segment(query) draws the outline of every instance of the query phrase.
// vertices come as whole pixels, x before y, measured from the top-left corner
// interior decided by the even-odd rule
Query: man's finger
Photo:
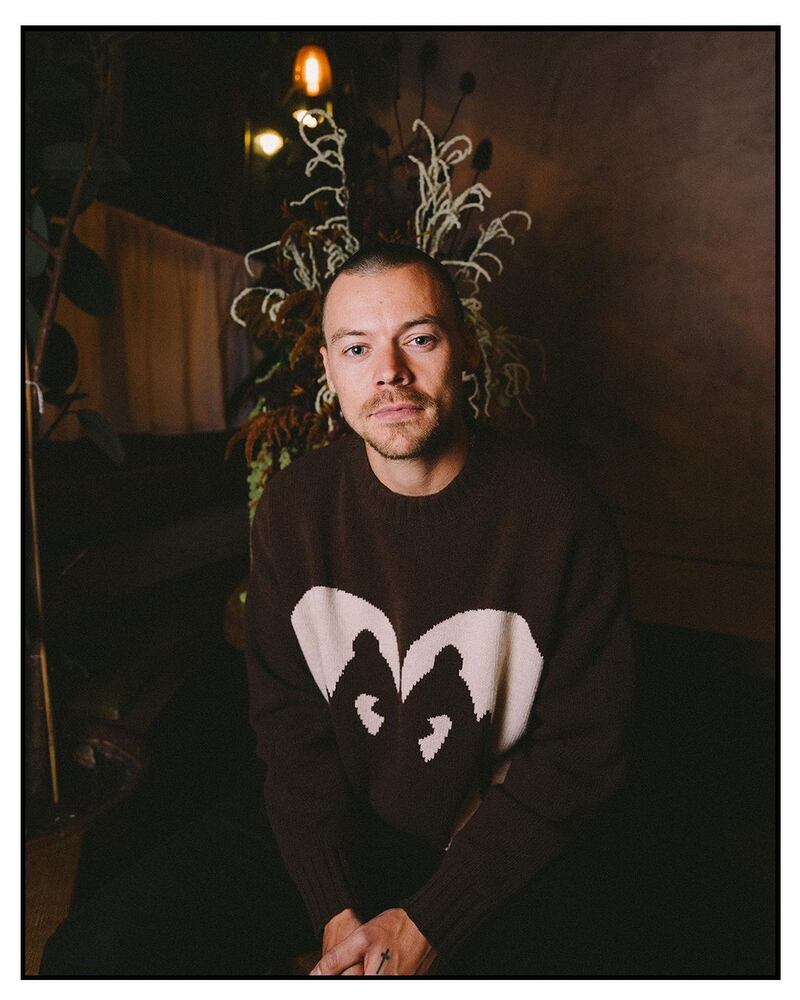
[[[364,976],[389,975],[388,960],[392,953],[387,948],[382,952],[368,956],[370,957],[365,956],[364,963]]]
[[[364,976],[364,968],[363,963],[358,963],[343,971],[341,975],[344,976]]]
[[[325,953],[315,967],[311,971],[310,975],[338,975],[346,969],[357,963],[362,962],[367,945],[366,937],[360,927],[345,939]]]

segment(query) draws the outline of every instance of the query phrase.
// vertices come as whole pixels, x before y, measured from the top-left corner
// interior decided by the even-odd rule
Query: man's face
[[[321,348],[328,384],[336,390],[344,417],[351,428],[385,459],[409,459],[434,452],[451,441],[461,422],[462,370],[477,365],[477,343],[455,327],[455,319],[435,280],[419,265],[406,265],[365,274],[343,274],[332,284],[326,301],[324,321],[325,346]]]

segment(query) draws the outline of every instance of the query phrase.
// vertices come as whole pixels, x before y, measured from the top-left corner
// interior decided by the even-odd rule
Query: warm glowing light
[[[293,116],[298,122],[303,124],[307,127],[312,128],[316,127],[318,123],[316,118],[305,109],[298,109],[293,114]]]
[[[268,129],[258,133],[253,140],[256,147],[263,155],[270,157],[276,154],[284,145],[284,139],[279,133],[272,129]]]
[[[303,46],[296,55],[294,66],[294,79],[295,85],[303,87],[307,96],[315,97],[330,90],[332,86],[332,77],[330,65],[327,55],[323,49],[317,46]]]
[[[313,56],[309,56],[306,60],[304,67],[304,78],[306,86],[306,91],[309,96],[318,96],[320,91],[320,83],[321,69],[318,60]]]

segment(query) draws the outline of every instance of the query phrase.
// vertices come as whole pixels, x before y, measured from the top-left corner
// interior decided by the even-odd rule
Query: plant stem
[[[81,197],[99,139],[106,108],[108,89],[108,73],[100,82],[100,93],[96,105],[92,131],[87,145],[81,170],[74,188],[67,215],[65,219],[54,267],[39,331],[32,367],[31,378],[33,382],[39,383],[44,352],[48,335],[54,321],[62,283],[68,243],[76,221]]]
[[[398,134],[398,139],[403,157],[406,174],[408,171],[408,164],[406,158],[407,151],[404,143],[398,105],[400,93],[400,69],[399,56],[395,56],[395,84],[393,105]]]
[[[42,440],[48,440],[57,426],[63,419],[67,415],[76,411],[70,411],[71,399],[61,406],[62,407],[59,413],[42,437]]]
[[[403,139],[398,107],[397,96],[394,101],[394,111],[398,132],[398,137],[402,154],[405,162],[406,150]],[[406,171],[408,168],[406,164]]]
[[[463,246],[466,242],[466,237],[470,224],[475,214],[473,210],[473,215],[467,215],[466,221],[460,230],[454,230],[453,238],[447,255],[451,257],[455,256],[457,244],[460,238]],[[476,170],[471,183],[473,187],[477,182],[482,171]]]
[[[33,581],[38,621],[35,628],[36,633],[30,658],[32,666],[34,686],[41,676],[42,691],[47,737],[51,789],[53,805],[57,807],[60,801],[55,734],[45,644],[42,634],[44,618],[42,580],[39,546],[33,449],[34,443],[34,411],[33,395],[34,387],[30,378],[27,338],[24,339],[26,388],[25,402],[26,406],[26,476],[28,513],[31,533],[31,550],[33,565]]]
[[[96,62],[96,72],[99,88],[92,129],[64,224],[57,252],[53,254],[55,266],[51,275],[47,298],[38,334],[33,363],[30,365],[27,338],[24,338],[26,395],[26,433],[25,437],[27,502],[31,534],[31,553],[37,622],[32,632],[30,666],[35,699],[39,695],[38,687],[40,682],[47,739],[52,805],[57,808],[60,802],[55,724],[51,695],[44,634],[45,630],[44,608],[35,486],[34,445],[38,438],[40,414],[34,406],[33,393],[40,383],[43,358],[49,332],[53,324],[63,278],[67,247],[77,216],[81,197],[97,146],[105,115],[109,87],[110,73],[107,67],[102,73],[100,64]],[[39,716],[38,703],[34,701],[34,715]],[[36,748],[32,747],[35,759]]]
[[[55,247],[46,241],[34,231],[30,227],[26,227],[25,232],[26,236],[32,240],[37,245],[55,259],[58,260],[61,253],[60,247]]]
[[[462,93],[459,97],[449,122],[442,136],[441,142],[442,140],[443,142],[453,125],[465,95]]]

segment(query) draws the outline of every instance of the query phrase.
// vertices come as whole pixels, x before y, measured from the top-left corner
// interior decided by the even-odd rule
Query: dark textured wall
[[[440,130],[452,111],[459,75],[468,68],[477,76],[478,90],[463,104],[455,132],[494,140],[494,163],[483,179],[493,191],[491,214],[522,206],[534,216],[533,228],[506,254],[507,270],[486,295],[492,317],[544,341],[549,374],[541,399],[541,428],[590,467],[617,509],[630,556],[637,610],[645,618],[767,639],[772,619],[774,400],[774,142],[775,34],[768,31],[522,31],[403,33],[402,117],[408,127],[420,108],[416,57],[423,39],[433,36],[440,46],[439,64],[428,86],[426,120]]]

